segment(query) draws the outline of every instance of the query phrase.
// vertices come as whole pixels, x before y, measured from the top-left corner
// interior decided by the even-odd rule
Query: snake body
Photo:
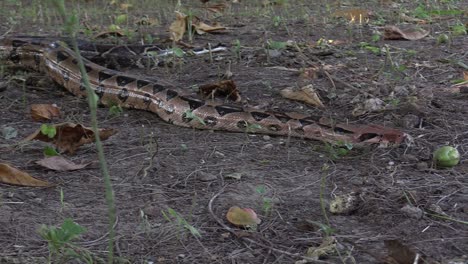
[[[89,78],[90,87],[99,98],[99,102],[105,105],[119,105],[123,107],[146,110],[155,113],[162,119],[167,122],[178,126],[214,130],[222,130],[236,132],[249,132],[273,135],[298,137],[331,142],[370,143],[377,143],[383,140],[399,144],[405,135],[397,130],[377,126],[355,127],[348,125],[334,125],[319,118],[296,113],[285,113],[265,111],[233,105],[219,103],[211,100],[204,100],[193,95],[187,95],[181,90],[168,83],[109,69],[83,58],[84,67]],[[86,91],[81,73],[79,69],[77,54],[60,41],[47,41],[43,39],[21,37],[0,39],[0,56],[25,67],[45,72],[50,78],[76,96],[86,96]]]

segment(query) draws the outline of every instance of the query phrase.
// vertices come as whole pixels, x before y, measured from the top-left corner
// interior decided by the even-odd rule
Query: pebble
[[[416,169],[420,171],[423,171],[428,169],[429,167],[427,163],[428,162],[420,162],[416,164]]]
[[[411,218],[417,219],[421,219],[423,215],[423,211],[420,208],[409,205],[406,205],[400,209],[404,214]]]
[[[269,140],[272,138],[268,135],[264,135],[263,138],[263,139],[268,141]]]
[[[262,150],[271,149],[275,146],[272,144],[267,144],[263,146],[262,149]]]
[[[403,127],[408,129],[413,128],[415,128],[419,126],[421,118],[413,114],[408,114],[404,116],[402,122]]]

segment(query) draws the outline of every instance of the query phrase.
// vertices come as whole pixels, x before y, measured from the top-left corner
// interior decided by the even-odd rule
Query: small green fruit
[[[433,154],[433,159],[437,167],[452,167],[458,164],[460,160],[460,155],[457,149],[453,147],[449,146],[445,146],[438,148]]]

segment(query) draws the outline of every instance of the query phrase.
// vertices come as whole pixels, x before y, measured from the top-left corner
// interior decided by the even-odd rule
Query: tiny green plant
[[[349,153],[353,148],[353,147],[352,143],[344,142],[338,142],[333,144],[331,143],[326,142],[325,145],[325,149],[327,152],[330,159],[335,160],[336,160],[341,157],[348,155]]]
[[[41,133],[44,135],[48,136],[50,138],[54,138],[57,132],[55,126],[47,124],[42,124],[40,128]]]
[[[108,111],[109,113],[109,115],[116,117],[121,115],[123,112],[123,108],[119,105],[114,105],[110,106]]]
[[[173,222],[182,229],[185,229],[189,231],[191,235],[198,238],[202,236],[198,229],[191,225],[181,216],[173,209],[168,207],[167,211],[161,210],[163,211],[161,211],[165,219],[170,222]]]
[[[54,148],[50,146],[46,146],[43,151],[44,155],[47,157],[58,156],[60,155],[55,148]]]
[[[88,251],[75,245],[72,241],[79,237],[82,234],[86,232],[86,229],[76,223],[71,219],[67,218],[60,227],[42,225],[38,232],[40,236],[48,242],[49,254],[49,263],[66,263],[73,260],[83,261],[85,263],[93,263],[94,256]]]
[[[239,39],[235,39],[237,40],[234,40],[233,45],[234,43],[234,51],[238,61],[239,60],[241,59],[241,44]]]
[[[279,27],[281,25],[282,21],[282,20],[281,16],[274,16],[273,19],[273,26],[275,27]]]
[[[268,42],[268,46],[270,49],[277,50],[281,50],[286,48],[287,46],[287,42],[275,41],[269,40]]]
[[[266,189],[264,185],[260,185],[256,187],[256,192],[262,196],[262,206],[263,214],[266,216],[268,216],[271,212],[273,206],[273,202],[271,198],[265,196],[266,192]]]
[[[466,26],[462,23],[458,23],[457,25],[452,26],[451,30],[453,35],[456,36],[466,35],[467,34],[467,30]]]

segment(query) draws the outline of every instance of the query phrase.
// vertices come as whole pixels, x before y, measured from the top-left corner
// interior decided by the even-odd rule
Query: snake
[[[182,127],[200,129],[262,134],[310,139],[333,143],[344,142],[355,144],[367,144],[387,142],[398,145],[405,138],[406,134],[396,129],[375,125],[362,125],[340,124],[319,116],[313,116],[295,112],[266,111],[231,103],[219,102],[188,93],[184,89],[175,86],[169,82],[151,77],[136,75],[105,67],[82,57],[73,50],[63,40],[52,40],[46,38],[21,36],[0,38],[0,58],[10,63],[41,72],[45,74],[55,82],[76,96],[82,97],[87,95],[84,77],[80,70],[78,59],[82,59],[85,73],[88,77],[90,87],[97,97],[100,104],[107,106],[117,105],[125,108],[145,110],[154,113],[166,122]]]

